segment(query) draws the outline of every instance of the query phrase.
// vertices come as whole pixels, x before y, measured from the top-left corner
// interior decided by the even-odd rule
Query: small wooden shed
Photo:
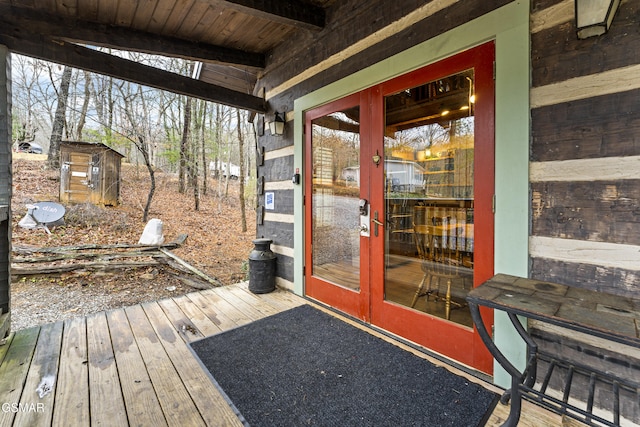
[[[91,203],[101,205],[114,206],[119,205],[121,160],[124,156],[111,148],[101,143],[92,143],[76,141],[65,141],[60,144],[60,163],[61,167],[60,184],[60,201],[68,203]]]

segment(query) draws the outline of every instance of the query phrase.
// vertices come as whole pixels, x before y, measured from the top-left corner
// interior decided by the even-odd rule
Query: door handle
[[[380,226],[384,226],[384,223],[378,220],[378,211],[375,211],[374,213],[374,217],[371,221],[375,224],[374,229],[374,236],[378,236],[379,232],[378,231],[378,227]]]

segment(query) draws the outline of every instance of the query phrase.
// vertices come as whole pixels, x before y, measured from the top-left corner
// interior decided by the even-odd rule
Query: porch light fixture
[[[607,32],[618,8],[621,0],[575,0],[576,24],[578,38],[583,39],[594,36],[598,36]]]
[[[277,112],[275,112],[274,118],[269,124],[269,128],[272,135],[283,135],[284,132],[285,122],[283,115],[285,113],[281,114]]]

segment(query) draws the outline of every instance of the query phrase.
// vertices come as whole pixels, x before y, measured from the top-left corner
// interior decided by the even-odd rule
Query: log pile
[[[56,274],[60,274],[74,271],[98,271],[105,272],[148,267],[169,267],[178,273],[178,279],[189,286],[199,289],[205,289],[224,285],[220,281],[209,276],[175,255],[171,250],[178,248],[185,242],[187,235],[180,235],[174,241],[160,245],[124,244],[100,245],[93,244],[85,245],[37,248],[18,246],[13,246],[11,273],[14,280],[27,276]]]

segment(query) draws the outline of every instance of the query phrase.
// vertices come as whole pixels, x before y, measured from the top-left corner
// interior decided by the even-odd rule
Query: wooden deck
[[[209,376],[188,348],[187,343],[305,303],[304,299],[282,290],[262,295],[254,295],[247,290],[246,285],[234,285],[100,313],[89,316],[20,331],[11,335],[0,349],[0,426],[173,426],[242,426],[241,422],[210,380]],[[564,425],[560,419],[538,409],[527,406],[521,426],[553,426]],[[499,404],[488,426],[500,425],[508,413],[508,408]],[[398,344],[423,357],[427,356],[404,345]],[[492,387],[473,377],[468,377],[473,381]]]

